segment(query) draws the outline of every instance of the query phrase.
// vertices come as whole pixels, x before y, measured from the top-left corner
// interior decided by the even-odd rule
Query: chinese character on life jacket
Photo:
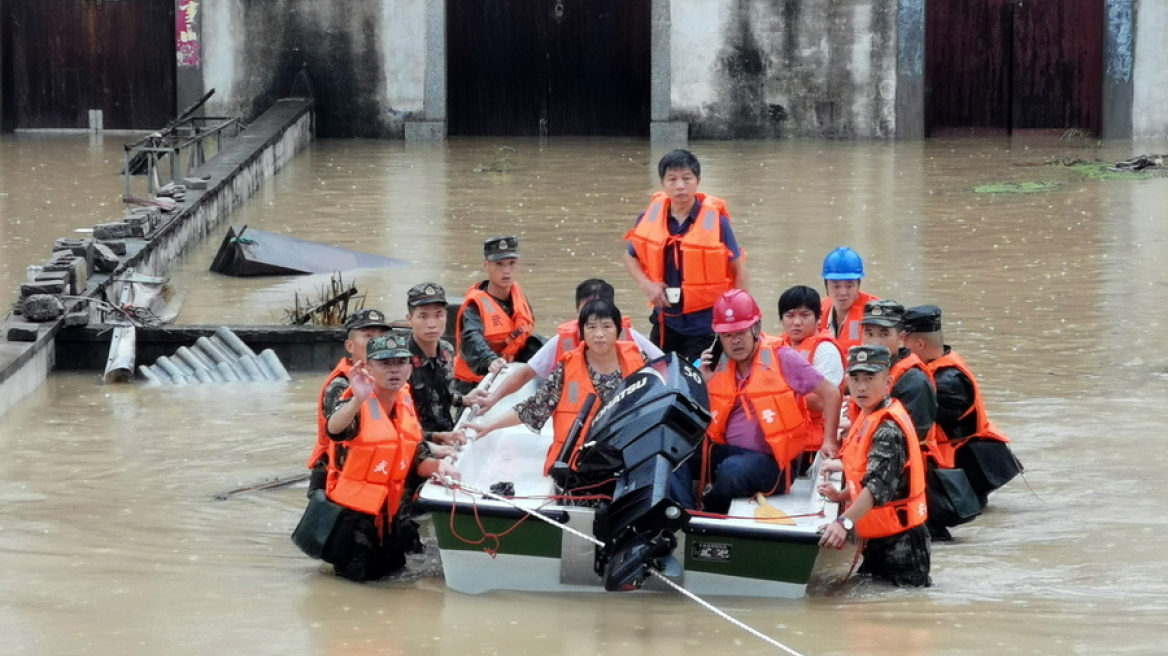
[[[498,327],[502,325],[502,318],[496,315],[492,315],[491,319],[493,327]]]

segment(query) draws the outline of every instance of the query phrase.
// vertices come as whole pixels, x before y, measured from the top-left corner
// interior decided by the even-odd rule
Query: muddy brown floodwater
[[[933,302],[944,307],[947,341],[963,352],[983,383],[992,417],[1010,436],[1029,473],[994,495],[988,512],[934,551],[932,589],[896,590],[824,579],[802,600],[720,599],[722,608],[804,654],[1159,654],[1168,642],[1168,520],[1164,515],[1168,373],[1168,180],[1084,181],[1042,194],[990,196],[971,192],[974,185],[1008,180],[1071,179],[1039,164],[1051,157],[1125,158],[1140,152],[1164,152],[1165,144],[1110,144],[1096,151],[1053,140],[1015,138],[896,143],[750,142],[692,143],[704,166],[703,190],[727,197],[769,329],[777,328],[776,296],[792,283],[815,285],[823,255],[839,244],[853,245],[865,256],[869,291],[910,304]],[[13,655],[394,654],[765,654],[774,650],[684,599],[662,594],[557,596],[511,592],[469,596],[445,590],[435,557],[414,561],[406,577],[369,586],[347,583],[300,554],[287,538],[304,505],[303,489],[280,489],[214,502],[215,493],[300,471],[313,438],[313,413],[323,371],[279,385],[165,389],[140,385],[100,386],[96,374],[58,374],[0,419],[0,651]],[[507,232],[521,235],[525,285],[544,332],[569,316],[575,282],[598,275],[613,281],[625,311],[647,330],[642,301],[620,265],[621,237],[655,186],[654,164],[662,152],[634,140],[532,142],[483,138],[422,147],[377,141],[318,141],[241,209],[232,222],[410,260],[412,266],[352,274],[372,305],[404,316],[406,288],[433,279],[458,294],[479,277],[482,239]],[[0,139],[0,290],[14,290],[28,265],[43,258],[53,238],[113,216],[121,186],[116,174],[122,138],[19,136]],[[176,264],[172,278],[188,295],[180,322],[257,324],[279,320],[295,291],[312,293],[328,276],[238,280],[205,272],[225,226]],[[509,173],[480,173],[502,146],[516,148]]]

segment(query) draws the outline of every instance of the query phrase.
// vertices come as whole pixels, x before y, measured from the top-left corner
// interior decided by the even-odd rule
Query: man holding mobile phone
[[[635,225],[625,236],[628,245],[625,257],[626,269],[653,306],[651,339],[665,351],[674,351],[689,361],[697,359],[714,337],[711,327],[713,306],[723,293],[734,288],[747,289],[748,281],[744,264],[745,254],[738,246],[724,201],[697,191],[701,173],[700,163],[692,153],[679,149],[666,154],[657,165],[663,190],[653,195],[648,209],[639,216]]]

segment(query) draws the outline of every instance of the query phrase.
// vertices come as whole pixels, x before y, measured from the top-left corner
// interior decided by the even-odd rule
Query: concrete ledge
[[[684,146],[688,144],[689,130],[689,122],[667,121],[654,121],[650,123],[650,143],[668,144],[679,146]]]
[[[447,134],[447,127],[445,121],[409,121],[404,124],[404,141],[408,143],[419,143],[436,142],[445,141]]]
[[[164,276],[177,256],[206,236],[237,207],[286,164],[313,139],[312,99],[284,99],[277,102],[213,158],[189,176],[207,180],[207,189],[191,190],[160,227],[143,237],[125,239],[126,256],[113,273],[93,273],[77,282],[87,296],[102,297],[111,279],[130,268],[139,274]],[[9,342],[0,335],[0,414],[34,390],[47,376],[57,362],[56,338],[61,327],[60,320],[44,326],[35,342]],[[98,353],[82,355],[70,352],[62,363],[68,368],[78,368],[74,359],[100,357],[102,369],[109,348],[97,348]]]
[[[40,324],[39,334],[35,342],[9,342],[0,335],[0,415],[36,389],[45,379],[54,366],[55,357],[54,338],[61,329],[61,320]]]

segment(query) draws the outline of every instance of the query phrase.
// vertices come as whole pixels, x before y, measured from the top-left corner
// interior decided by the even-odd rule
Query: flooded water
[[[946,336],[980,375],[993,418],[1010,436],[1029,473],[994,495],[988,512],[934,551],[933,588],[906,591],[821,580],[804,600],[715,599],[728,612],[804,654],[1159,654],[1168,642],[1168,563],[1162,470],[1168,390],[1167,180],[1074,182],[1050,193],[994,196],[972,193],[977,184],[1072,177],[1039,164],[1052,157],[1122,159],[1139,152],[1165,152],[1165,144],[1080,149],[1059,141],[984,139],[914,143],[736,142],[691,144],[704,165],[702,189],[728,199],[756,293],[773,331],[777,294],[794,283],[817,286],[821,257],[838,244],[852,245],[865,256],[869,291],[910,304],[933,302],[945,308]],[[214,494],[299,472],[313,437],[313,412],[322,372],[279,386],[172,389],[98,385],[96,374],[58,374],[0,420],[0,627],[5,654],[586,654],[771,653],[775,650],[685,600],[671,595],[465,595],[446,591],[434,559],[416,561],[408,577],[375,585],[351,585],[300,554],[287,538],[304,505],[303,489],[277,489],[214,502]],[[404,316],[404,291],[417,282],[435,279],[457,294],[479,278],[482,239],[507,232],[521,235],[525,286],[544,332],[569,316],[575,283],[598,274],[614,283],[625,311],[647,330],[642,304],[620,263],[620,239],[656,184],[653,166],[661,152],[635,141],[528,141],[483,139],[428,146],[358,141],[317,142],[239,211],[232,222],[406,259],[412,266],[354,274],[370,305]],[[105,219],[120,193],[120,139],[0,137],[0,286],[11,290],[56,237]],[[188,296],[180,322],[264,323],[279,320],[295,292],[312,293],[328,276],[245,280],[205,272],[225,227],[175,264],[173,279]],[[501,146],[514,148],[509,173],[474,172],[493,163]]]

